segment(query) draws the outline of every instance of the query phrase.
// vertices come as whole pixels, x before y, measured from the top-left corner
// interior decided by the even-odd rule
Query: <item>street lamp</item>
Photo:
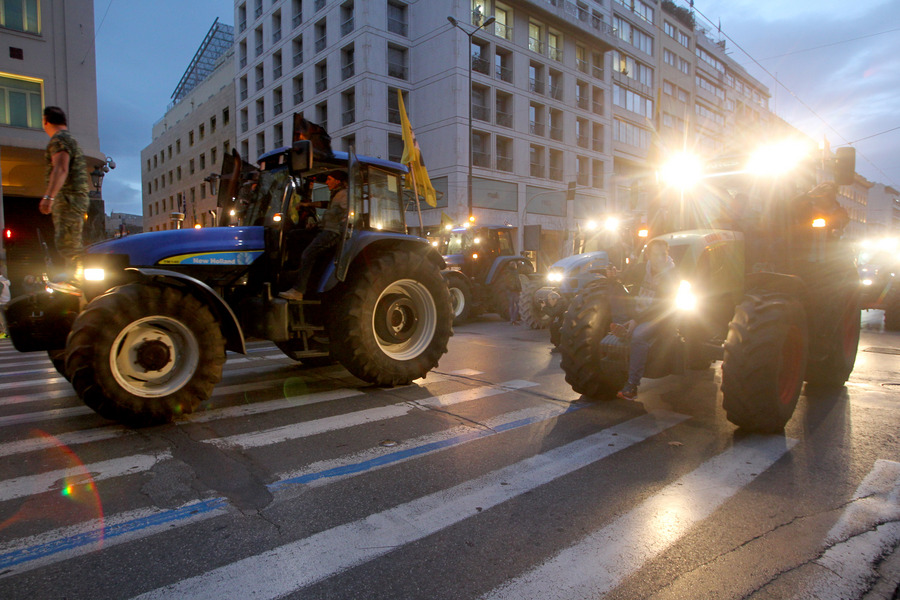
[[[453,17],[448,15],[447,19],[454,27],[460,29],[463,33],[467,35],[469,43],[467,53],[468,51],[468,173],[467,196],[468,220],[470,223],[473,219],[473,147],[472,80],[472,53],[471,49],[473,36],[480,30],[494,23],[495,17],[491,16],[469,33],[462,25],[462,24]]]

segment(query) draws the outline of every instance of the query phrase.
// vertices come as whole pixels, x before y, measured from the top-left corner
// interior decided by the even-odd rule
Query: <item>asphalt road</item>
[[[846,387],[832,394],[804,394],[783,435],[759,436],[735,430],[721,408],[719,367],[642,383],[637,402],[586,400],[568,387],[544,331],[523,330],[489,316],[458,328],[438,369],[413,385],[391,389],[366,387],[338,365],[312,369],[293,363],[270,344],[253,343],[247,356],[231,355],[208,410],[174,424],[134,431],[104,420],[83,406],[43,354],[17,354],[6,339],[0,348],[0,598],[407,598],[414,599],[507,598],[829,598],[893,598],[900,573],[894,553],[900,541],[900,371],[900,334],[880,332],[880,312],[866,312],[856,369]]]

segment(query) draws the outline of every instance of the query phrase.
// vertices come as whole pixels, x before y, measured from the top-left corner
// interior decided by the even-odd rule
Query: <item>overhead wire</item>
[[[95,49],[95,43],[97,35],[102,27],[108,13],[114,0],[110,0],[105,11],[100,23],[94,30],[93,36],[90,44],[88,49],[82,59],[80,64],[84,64],[86,58],[91,51]]]
[[[735,47],[751,60],[755,65],[770,77],[781,87],[791,95],[796,101],[818,119],[841,140],[847,145],[851,145],[856,142],[850,142],[833,126],[828,121],[805,102],[790,88],[775,75],[772,73],[745,49],[726,33],[722,30],[721,26],[715,23],[694,5],[693,0],[682,0],[682,2],[688,5],[688,9],[698,14],[713,27]],[[892,179],[877,164],[857,149],[857,154],[874,167],[888,182]],[[892,181],[892,185],[896,187]]]

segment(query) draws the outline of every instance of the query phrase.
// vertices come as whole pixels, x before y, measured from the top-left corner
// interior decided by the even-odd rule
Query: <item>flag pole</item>
[[[414,171],[408,163],[409,173],[412,179],[413,185],[413,189],[416,207],[420,226],[420,236],[424,238],[424,226],[422,217],[416,180],[415,178]]]

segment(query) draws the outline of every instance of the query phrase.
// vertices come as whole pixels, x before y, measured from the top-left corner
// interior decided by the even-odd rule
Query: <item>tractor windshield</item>
[[[451,231],[447,240],[444,250],[441,254],[448,255],[458,255],[467,253],[473,244],[473,237],[467,228],[460,230],[455,230]]]

